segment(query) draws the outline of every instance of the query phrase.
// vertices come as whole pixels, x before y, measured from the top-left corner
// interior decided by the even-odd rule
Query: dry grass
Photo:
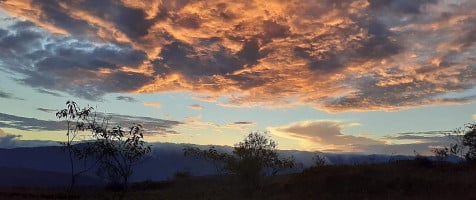
[[[261,181],[263,186],[252,191],[236,178],[223,176],[211,177],[184,177],[164,182],[147,182],[132,184],[128,193],[115,192],[102,189],[80,189],[70,197],[63,191],[39,189],[4,188],[0,189],[0,197],[10,199],[142,199],[195,199],[200,200],[225,199],[229,200],[240,199],[368,199],[476,199],[476,169],[475,165],[440,163],[427,163],[415,161],[402,161],[393,163],[369,165],[343,166],[327,166],[305,170],[303,173],[283,176],[267,177]]]

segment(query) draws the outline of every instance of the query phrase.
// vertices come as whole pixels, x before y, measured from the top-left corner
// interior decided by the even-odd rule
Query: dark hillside
[[[476,167],[468,164],[459,164],[412,161],[400,161],[390,163],[380,164],[358,165],[328,166],[307,169],[301,173],[266,177],[262,181],[261,187],[257,188],[253,191],[247,190],[245,185],[236,178],[228,176],[217,176],[199,177],[181,176],[169,181],[156,182],[150,181],[132,184],[124,199],[195,199],[200,200],[225,199],[229,200],[248,199],[269,199],[273,200],[298,199],[329,199],[386,199],[390,200],[411,199],[476,199]],[[81,189],[73,195],[78,199],[116,199],[121,197],[121,193],[105,189],[98,188],[93,190],[87,190]],[[47,194],[51,196],[64,194],[64,192],[56,192],[49,190],[36,190],[27,188],[23,190],[16,189],[16,193],[9,193],[17,199],[30,199],[28,197],[36,197],[40,194]],[[5,188],[0,188],[0,194],[8,194]]]

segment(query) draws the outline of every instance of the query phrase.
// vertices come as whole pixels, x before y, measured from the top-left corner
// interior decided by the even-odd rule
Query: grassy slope
[[[263,182],[263,187],[250,194],[239,181],[231,177],[199,177],[183,178],[172,181],[159,183],[149,182],[132,185],[130,190],[125,194],[124,199],[476,199],[476,167],[462,164],[457,165],[445,163],[431,163],[408,161],[404,161],[396,163],[353,166],[331,166],[309,169],[300,174],[271,177],[267,177]],[[46,199],[50,198],[57,199],[64,199],[64,193],[57,191],[51,191],[30,189],[26,191],[19,189],[14,190],[3,188],[0,192],[0,197],[9,197],[15,199]],[[121,197],[120,193],[110,191],[83,189],[76,193],[73,199],[117,199]]]

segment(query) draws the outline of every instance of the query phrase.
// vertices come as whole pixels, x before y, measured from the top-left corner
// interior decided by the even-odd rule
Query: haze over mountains
[[[70,168],[67,155],[60,146],[49,146],[47,147],[40,147],[0,149],[0,181],[0,185],[27,186],[64,186],[68,185]],[[209,147],[207,146],[192,145],[186,144],[154,143],[152,154],[141,163],[134,168],[134,172],[130,180],[134,182],[150,180],[154,181],[172,179],[177,172],[188,172],[195,176],[204,176],[217,174],[215,167],[206,161],[190,157],[184,157],[182,149],[187,146],[196,146],[204,149]],[[329,163],[337,165],[356,164],[378,163],[404,159],[412,159],[414,156],[380,155],[338,154],[323,154]],[[292,156],[296,162],[296,167],[291,171],[285,173],[298,172],[305,168],[310,167],[313,163],[312,158],[316,152],[294,151],[287,150],[278,152],[284,157],[288,157]],[[78,182],[78,185],[94,185],[106,183],[100,179],[95,173],[94,168],[82,176]],[[231,152],[233,147],[221,147],[215,147],[219,150]],[[76,167],[80,167],[81,163],[77,162]]]

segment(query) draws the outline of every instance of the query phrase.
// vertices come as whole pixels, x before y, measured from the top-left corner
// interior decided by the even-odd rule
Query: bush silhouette
[[[450,133],[446,134],[450,140],[452,140],[451,144],[447,147],[441,148],[437,150],[433,150],[436,156],[448,154],[454,155],[463,158],[469,162],[476,162],[476,122],[472,122],[474,123],[469,123],[462,127],[463,128],[458,128]]]
[[[312,158],[313,162],[313,167],[320,167],[324,166],[328,164],[328,161],[327,161],[325,156],[319,154],[315,154]]]
[[[195,147],[189,147],[184,149],[184,155],[189,156],[193,156],[213,162],[216,167],[220,168],[218,171],[237,176],[245,183],[246,183],[247,189],[252,190],[258,188],[262,177],[268,175],[273,175],[286,168],[290,168],[294,167],[294,160],[291,158],[280,158],[277,152],[277,143],[268,137],[268,132],[261,133],[259,132],[252,132],[242,141],[235,145],[232,154],[218,152],[214,147],[211,147],[207,150],[201,150]]]
[[[72,191],[76,183],[76,178],[80,175],[88,171],[92,167],[94,167],[94,164],[79,170],[75,168],[75,164],[74,159],[76,158],[85,162],[86,163],[86,157],[82,149],[75,144],[79,143],[78,139],[79,131],[86,131],[86,125],[90,119],[92,114],[93,108],[89,106],[82,108],[79,107],[76,102],[72,101],[66,101],[66,108],[61,110],[56,113],[56,117],[60,119],[65,119],[67,127],[66,136],[67,137],[65,142],[60,142],[64,149],[68,154],[70,165],[70,172],[71,176],[70,181],[69,191]]]
[[[467,130],[464,136],[463,137],[463,145],[469,148],[465,155],[465,158],[467,161],[474,162],[476,161],[476,122],[474,123],[465,125]]]
[[[109,127],[110,121],[110,117],[106,117],[104,114],[92,113],[93,108],[89,106],[82,109],[73,101],[66,101],[67,108],[56,113],[56,116],[61,119],[66,119],[67,123],[67,141],[62,143],[68,153],[71,166],[71,180],[70,191],[74,186],[76,177],[80,174],[85,172],[93,167],[97,167],[97,174],[107,179],[113,184],[110,185],[116,185],[123,190],[127,189],[128,179],[133,172],[133,166],[137,164],[144,156],[151,152],[151,148],[143,140],[143,127],[139,124],[133,124],[127,130],[118,125]],[[79,171],[75,171],[73,158],[77,158],[81,160],[94,160],[94,164],[85,169]],[[81,141],[76,141],[79,131],[87,131],[91,133],[87,137],[93,141],[80,145],[73,145]],[[102,118],[97,116],[103,116]]]

